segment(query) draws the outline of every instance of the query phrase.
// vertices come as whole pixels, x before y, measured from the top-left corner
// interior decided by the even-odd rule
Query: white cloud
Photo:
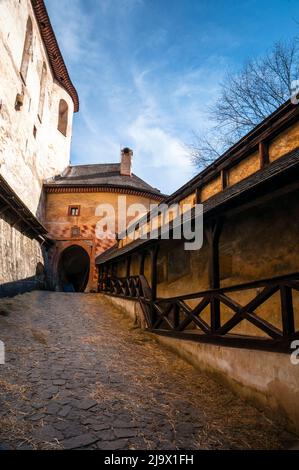
[[[85,47],[87,38],[92,25],[92,17],[86,14],[82,8],[82,4],[80,0],[72,0],[70,5],[70,0],[46,0],[46,4],[50,14],[50,19],[54,26],[55,32],[59,40],[59,44],[68,62],[76,62],[80,61],[85,51]]]
[[[116,0],[116,4],[108,0],[93,1],[94,7],[88,9],[84,0],[72,0],[71,9],[68,0],[46,0],[50,15],[58,40],[67,63],[70,67],[71,77],[78,89],[81,105],[79,115],[75,117],[73,144],[73,162],[78,164],[115,161],[119,161],[120,146],[131,146],[134,151],[134,172],[153,185],[168,193],[175,190],[195,174],[184,144],[191,140],[192,130],[209,127],[205,107],[217,97],[219,79],[226,64],[226,58],[212,56],[199,64],[174,70],[168,64],[169,57],[173,59],[175,46],[169,45],[169,50],[165,49],[167,42],[167,30],[158,26],[142,45],[136,41],[130,42],[129,31],[136,10],[142,11],[144,2],[140,0]],[[150,61],[144,61],[144,52],[160,46],[164,53]]]

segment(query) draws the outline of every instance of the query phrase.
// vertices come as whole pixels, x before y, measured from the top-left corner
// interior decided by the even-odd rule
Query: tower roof
[[[96,188],[105,190],[105,188],[113,189],[117,190],[118,189],[141,192],[160,200],[164,199],[166,196],[161,193],[158,189],[153,187],[134,174],[130,176],[121,175],[120,170],[120,163],[110,163],[106,164],[97,164],[70,166],[65,170],[63,174],[50,179],[46,180],[44,185],[46,190],[51,190],[51,188],[58,190],[64,188],[65,190],[74,188],[83,189]]]

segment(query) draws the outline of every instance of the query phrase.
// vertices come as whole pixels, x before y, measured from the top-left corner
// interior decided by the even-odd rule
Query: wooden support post
[[[152,248],[151,253],[151,286],[152,296],[152,300],[155,301],[157,297],[157,259],[158,257],[159,245],[157,244]]]
[[[130,277],[131,265],[131,257],[130,255],[127,259],[126,270],[126,277],[128,278]]]
[[[115,277],[115,263],[112,263],[111,266],[111,276],[114,277]]]
[[[99,269],[99,287],[100,291],[104,291],[105,289],[105,267],[106,266],[102,265],[101,266]]]
[[[196,190],[196,204],[200,204],[201,202],[201,188],[197,187]]]
[[[268,163],[269,165],[269,150],[267,142],[263,141],[259,142],[259,151],[260,163],[260,167],[261,169],[265,167]]]
[[[218,289],[220,286],[220,274],[219,251],[219,241],[222,228],[222,220],[218,220],[212,222],[207,231],[207,237],[209,245],[209,281],[211,289]],[[221,324],[220,319],[220,303],[218,299],[212,298],[210,305],[211,309],[211,332],[213,333],[220,328]]]
[[[178,304],[176,302],[173,307],[173,315],[174,329],[175,329],[179,326],[180,322],[180,309]]]
[[[294,315],[293,306],[292,289],[287,286],[280,286],[281,306],[282,322],[283,328],[283,332],[284,336],[292,336],[295,332]]]
[[[156,311],[155,308],[154,303],[157,297],[157,260],[158,256],[159,246],[157,243],[151,250],[150,252],[151,258],[151,298],[150,315],[150,319],[151,325],[154,325],[157,319]]]
[[[110,292],[111,285],[110,281],[111,273],[111,269],[112,265],[110,264],[108,264],[106,268],[106,277],[105,275],[106,281],[106,290]]]
[[[226,188],[228,185],[228,175],[227,171],[223,169],[222,171],[221,169],[221,178],[222,190],[226,189]]]
[[[107,265],[104,265],[102,269],[102,289],[105,291],[107,291]]]
[[[102,289],[101,284],[102,286],[102,268],[100,265],[98,268],[98,291],[100,292]]]
[[[145,263],[146,251],[142,251],[144,252],[140,253],[139,258],[140,267],[139,268],[139,274],[143,276],[144,275]]]
[[[216,289],[220,287],[220,276],[219,253],[219,242],[222,226],[222,221],[214,221],[208,228],[206,233],[209,245],[209,273],[210,289]]]

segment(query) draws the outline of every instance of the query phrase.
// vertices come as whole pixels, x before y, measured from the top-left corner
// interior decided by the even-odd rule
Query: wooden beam
[[[195,192],[196,196],[196,204],[200,204],[201,202],[201,198],[202,188],[197,187]]]
[[[223,169],[221,171],[221,178],[222,190],[226,189],[226,188],[228,185],[228,174],[227,170]]]
[[[98,276],[98,291],[101,292],[103,285],[102,287],[103,275],[103,268],[104,267],[100,266],[97,268]]]
[[[126,277],[128,278],[130,277],[131,265],[131,256],[128,256],[126,260]]]
[[[10,201],[14,201],[16,197],[12,196],[6,196],[2,194],[0,194],[0,198],[6,203],[7,203],[14,212],[29,226],[33,228],[31,229],[39,236],[41,235],[40,231],[33,225],[28,222],[28,220],[35,220],[31,217],[25,217],[27,216],[21,213],[24,212],[24,208],[18,208],[18,209],[11,204],[10,205]]]
[[[12,225],[11,223],[11,227],[14,228],[22,221],[23,221],[23,218],[19,217],[19,219],[18,217]]]
[[[260,165],[260,169],[264,168],[265,166],[269,164],[269,146],[267,142],[263,141],[262,141],[260,142],[259,143],[259,149]]]
[[[144,251],[141,251],[143,252],[139,254],[139,273],[140,275],[144,275],[145,263],[146,253],[145,249]]]
[[[159,245],[157,243],[151,250],[151,286],[152,296],[152,300],[155,301],[157,297],[157,261],[159,249]]]
[[[291,336],[295,333],[294,312],[293,308],[292,289],[289,287],[283,285],[280,287],[281,305],[282,322],[283,328],[283,332],[284,336]]]
[[[212,221],[210,225],[207,230],[207,237],[209,245],[209,281],[211,289],[220,289],[220,273],[219,250],[219,241],[223,224],[223,221],[220,219]],[[221,326],[220,317],[220,302],[218,298],[212,297],[210,304],[211,325],[211,334],[215,333]]]
[[[0,215],[1,215],[7,211],[10,207],[9,205],[7,205],[3,206],[0,210]]]
[[[219,254],[219,241],[223,223],[222,220],[212,221],[207,230],[206,233],[209,245],[209,283],[211,289],[218,289],[220,286],[220,277]]]
[[[285,186],[278,188],[273,187],[273,190],[268,192],[249,201],[238,205],[238,206],[231,209],[227,209],[225,212],[225,216],[226,218],[234,216],[247,210],[259,207],[273,201],[274,199],[281,198],[292,192],[299,190],[299,180],[292,182]]]

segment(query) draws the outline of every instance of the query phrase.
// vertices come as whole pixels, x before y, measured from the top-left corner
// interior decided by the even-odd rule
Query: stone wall
[[[17,229],[13,228],[7,220],[0,218],[0,296],[5,295],[11,295],[28,290],[41,284],[43,279],[42,266],[44,266],[44,256],[40,244],[35,240],[22,235]]]
[[[69,165],[69,159],[74,105],[68,93],[54,80],[47,54],[32,8],[30,0],[1,0],[0,5],[0,107],[0,173],[31,211],[38,216],[42,216],[43,208],[42,183],[44,179],[60,173]],[[27,21],[30,16],[33,28],[32,46],[26,81],[22,79],[20,72],[22,60]],[[61,99],[65,100],[68,106],[68,122],[66,136],[61,133],[58,129],[59,104]],[[41,82],[44,71],[44,103],[41,114],[40,108],[41,94]],[[23,105],[16,109],[16,98],[17,94],[23,95]]]

